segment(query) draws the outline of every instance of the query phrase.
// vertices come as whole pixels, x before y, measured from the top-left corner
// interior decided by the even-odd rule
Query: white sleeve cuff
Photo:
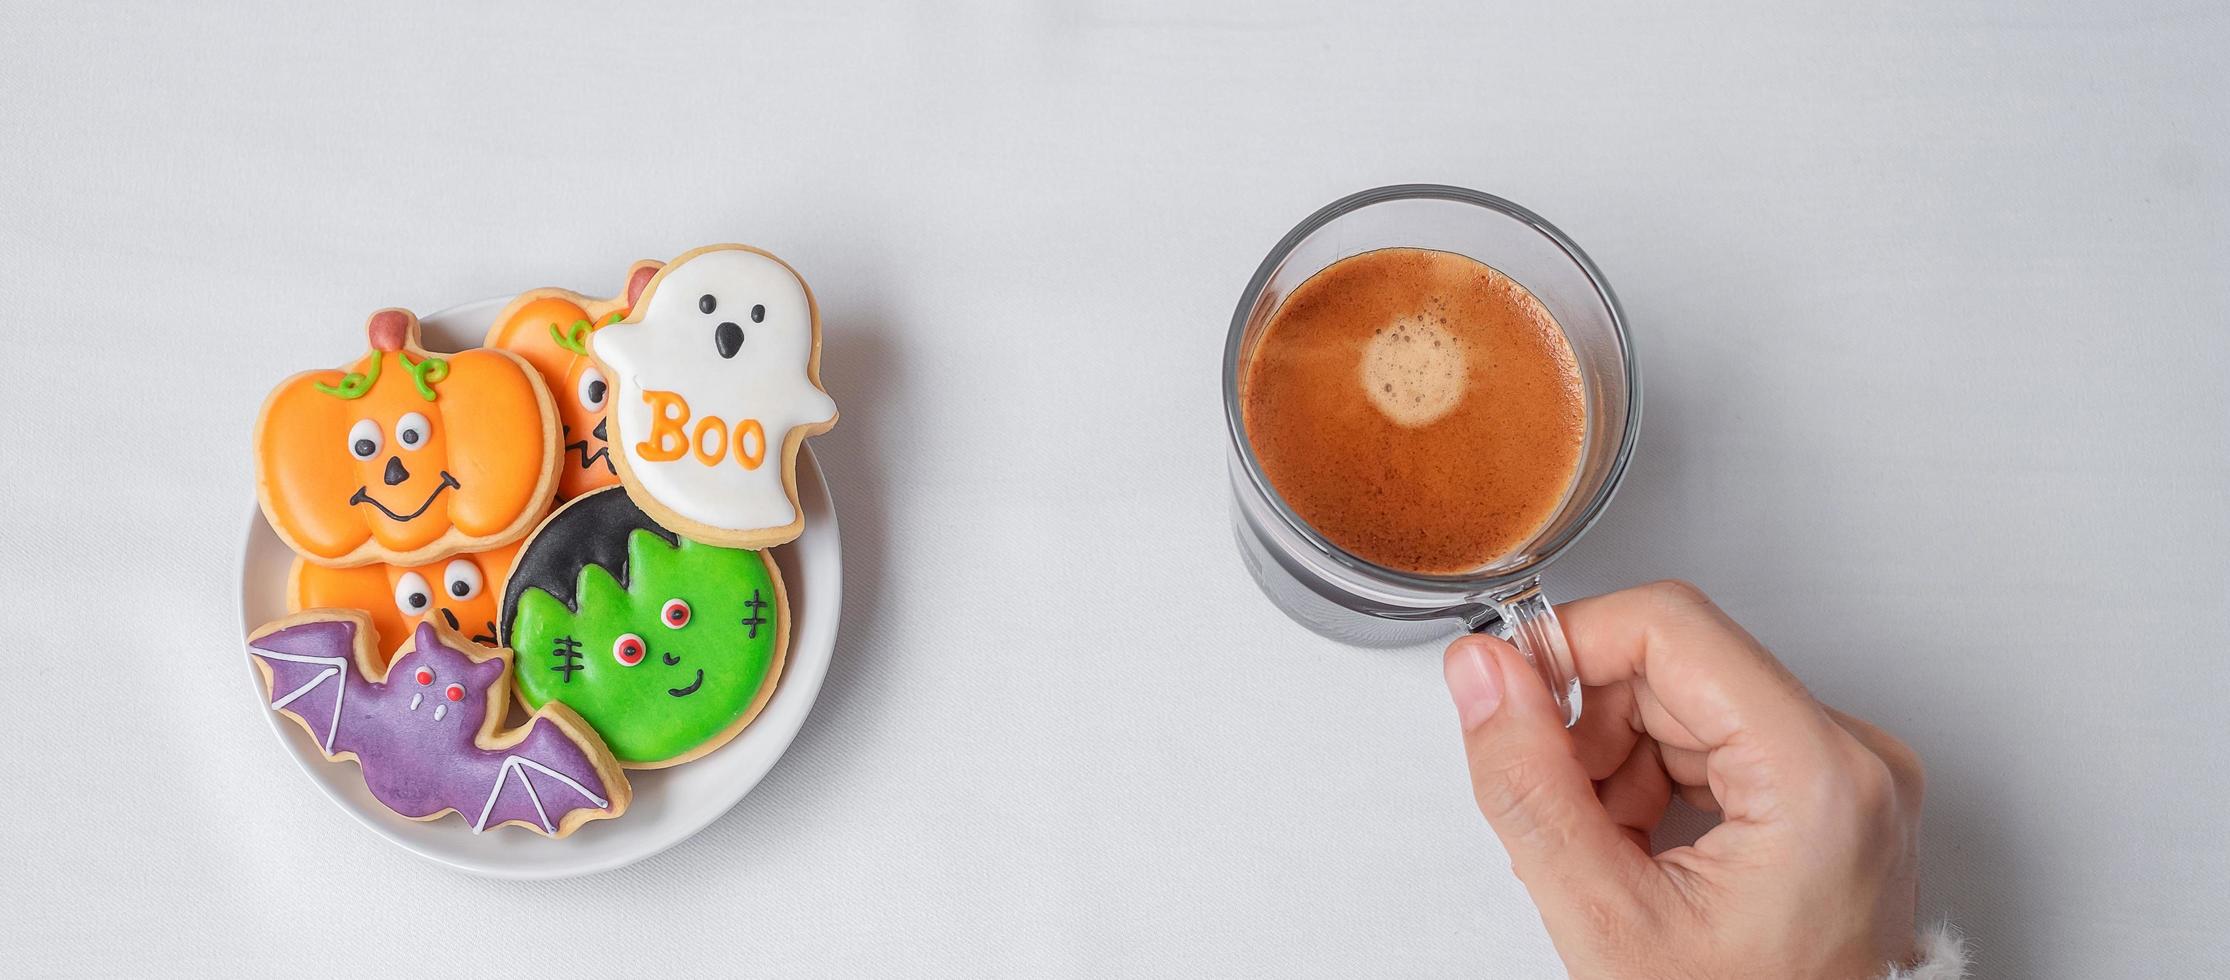
[[[1910,966],[1892,967],[1883,980],[1962,980],[1967,976],[1968,952],[1965,939],[1947,923],[1941,923],[1924,931],[1919,938],[1920,959]]]

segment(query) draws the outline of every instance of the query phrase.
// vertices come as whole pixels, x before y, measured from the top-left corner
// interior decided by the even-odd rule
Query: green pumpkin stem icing
[[[649,764],[677,758],[729,733],[756,703],[777,655],[779,599],[769,561],[763,552],[712,546],[679,537],[673,545],[649,530],[629,531],[626,564],[618,576],[598,563],[581,565],[572,608],[537,586],[521,591],[509,638],[518,656],[517,685],[527,704],[537,708],[554,698],[574,709],[595,727],[622,763]],[[630,666],[614,653],[620,639],[629,634],[640,639],[640,660]],[[673,599],[686,605],[686,624],[671,626]]]
[[[570,326],[562,329],[554,322],[549,325],[553,341],[563,348],[583,356],[588,354],[586,339],[591,328],[589,321],[585,319],[575,320]]]
[[[348,400],[360,398],[367,394],[378,380],[385,354],[375,350],[371,355],[365,372],[347,372],[338,384],[313,383],[313,387],[318,391]],[[436,356],[430,356],[422,361],[412,362],[406,354],[398,352],[394,356],[411,377],[420,394],[428,401],[437,400],[433,386],[446,378],[449,370],[448,361]]]
[[[368,393],[379,376],[384,355],[375,350],[370,357],[369,365],[364,372],[348,372],[338,384],[331,385],[320,382],[312,383],[316,390],[347,400],[357,399]]]
[[[398,352],[396,356],[400,363],[411,376],[414,383],[426,401],[435,401],[436,395],[433,386],[446,378],[449,370],[448,363],[445,359],[430,355],[422,361],[413,363],[406,354]]]

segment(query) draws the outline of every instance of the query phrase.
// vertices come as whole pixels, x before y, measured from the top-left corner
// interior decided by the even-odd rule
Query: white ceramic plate
[[[588,823],[567,838],[554,840],[512,826],[475,836],[456,815],[429,822],[407,820],[384,808],[369,795],[356,763],[326,761],[300,726],[268,708],[260,675],[243,651],[242,666],[248,683],[241,700],[264,717],[312,784],[372,832],[420,856],[467,871],[508,878],[543,879],[599,873],[645,859],[693,835],[733,807],[767,773],[792,742],[814,702],[832,657],[841,600],[841,571],[837,518],[821,472],[809,447],[799,455],[797,487],[806,529],[795,542],[775,549],[794,621],[787,658],[774,695],[758,717],[734,740],[701,758],[671,769],[628,772],[635,798],[620,818]],[[292,554],[252,506],[242,562],[241,601],[244,633],[285,614],[285,588]],[[450,351],[479,345],[506,299],[497,298],[451,308],[424,318],[424,338],[429,349]]]

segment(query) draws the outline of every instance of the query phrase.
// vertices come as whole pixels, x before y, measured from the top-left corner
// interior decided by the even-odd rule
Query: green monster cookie
[[[781,669],[788,634],[788,612],[778,571],[766,552],[704,545],[657,526],[616,485],[581,496],[554,513],[523,547],[504,590],[501,640],[516,652],[518,693],[530,710],[557,699],[594,725],[621,764],[629,768],[660,768],[688,761],[725,743],[743,729],[771,695]]]

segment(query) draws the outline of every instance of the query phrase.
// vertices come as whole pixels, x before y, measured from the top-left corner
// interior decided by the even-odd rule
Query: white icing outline
[[[257,647],[252,649],[253,655],[294,663],[326,665],[327,669],[270,705],[273,710],[281,709],[324,682],[339,677],[348,667],[348,660],[337,657],[317,657],[279,652]],[[325,754],[330,757],[347,685],[343,682],[336,693],[332,719],[320,745]]]
[[[556,828],[549,820],[538,793],[522,770],[529,768],[554,778],[575,791],[601,809],[609,809],[609,801],[595,794],[579,782],[536,761],[515,755],[508,755],[500,765],[498,778],[493,785],[481,813],[471,829],[475,835],[482,832],[506,781],[515,773],[529,794],[546,833],[555,834]]]

